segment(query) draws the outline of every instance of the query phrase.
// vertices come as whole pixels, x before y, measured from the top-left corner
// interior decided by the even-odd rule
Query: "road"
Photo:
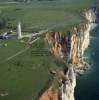
[[[27,48],[23,49],[15,54],[7,58],[6,61],[10,60],[19,55],[23,53],[29,49],[31,47],[28,46]],[[32,44],[36,42],[36,41],[40,39],[40,37],[37,38],[31,42],[29,43]]]

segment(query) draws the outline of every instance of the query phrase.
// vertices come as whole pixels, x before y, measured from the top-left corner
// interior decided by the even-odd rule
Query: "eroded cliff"
[[[76,75],[77,73],[81,73],[85,70],[87,69],[88,65],[83,59],[83,56],[85,51],[88,47],[90,43],[90,32],[97,26],[98,18],[98,9],[94,8],[86,10],[84,14],[85,14],[86,21],[83,22],[76,27],[74,27],[69,31],[65,33],[61,32],[52,32],[46,33],[45,39],[49,45],[50,50],[55,56],[60,58],[64,60],[69,65],[66,72],[64,72],[64,78],[62,78],[58,90],[57,88],[58,92],[56,93],[57,95],[57,99],[55,99],[53,96],[53,99],[50,99],[51,96],[49,96],[49,99],[40,99],[41,100],[74,100],[74,91],[76,84]],[[44,98],[44,94],[46,94],[48,91],[53,92],[51,91],[53,90],[49,89],[41,96]]]
[[[47,90],[46,91],[40,98],[40,100],[58,100],[58,90],[56,90],[51,87]]]

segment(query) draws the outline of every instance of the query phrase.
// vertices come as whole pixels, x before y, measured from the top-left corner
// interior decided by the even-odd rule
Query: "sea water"
[[[90,70],[83,75],[82,76],[78,76],[77,79],[77,84],[75,90],[75,100],[99,100],[99,27],[98,27],[94,30],[96,31],[91,32],[91,42],[89,47],[87,51],[86,52],[89,59],[89,61],[88,61],[90,64]]]

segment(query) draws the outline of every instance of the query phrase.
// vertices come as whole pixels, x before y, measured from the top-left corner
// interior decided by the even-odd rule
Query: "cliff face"
[[[40,100],[58,100],[58,91],[53,89],[52,87],[48,89],[40,98]]]
[[[90,43],[90,32],[92,28],[93,27],[97,24],[89,23],[82,23],[78,26],[80,27],[74,27],[71,31],[66,33],[58,32],[54,32],[50,33],[52,32],[46,34],[46,38],[45,38],[48,43],[50,47],[50,51],[56,56],[65,60],[66,61],[70,62],[72,64],[78,64],[81,60],[81,59],[83,56],[84,52],[88,47]]]
[[[73,27],[71,30],[71,31],[65,33],[59,32],[51,32],[47,33],[45,38],[48,43],[50,47],[50,51],[56,56],[63,59],[67,62],[67,61],[71,63],[72,64],[76,64],[77,66],[80,62],[80,64],[82,63],[83,65],[82,58],[84,54],[84,52],[88,47],[90,43],[90,34],[91,30],[93,30],[97,25],[96,21],[97,19],[97,9],[96,11],[93,9],[89,9],[89,10],[85,12],[85,14],[86,22],[82,22],[78,27]]]
[[[70,44],[69,45],[70,41],[70,37],[68,34],[66,37],[65,33],[59,32],[51,32],[53,33],[48,33],[46,34],[46,38],[45,38],[47,41],[50,47],[51,47],[50,50],[54,55],[60,58],[64,58],[64,57],[68,56],[68,55],[70,51],[70,46],[69,48]]]
[[[90,35],[91,27],[91,23],[83,23],[79,25],[79,28],[77,28],[75,27],[72,32],[71,41],[71,45],[70,54],[69,58],[70,56],[70,60],[72,64],[76,64],[79,63],[84,54],[84,52],[88,47],[90,43]]]
[[[66,73],[64,73],[65,77],[65,80],[62,80],[62,84],[60,88],[60,91],[61,95],[59,100],[74,100],[74,89],[76,85],[76,74],[74,72],[73,67],[70,67]]]
[[[87,9],[89,10],[85,11],[85,16],[89,23],[90,22],[95,22],[97,19],[97,15],[96,17],[97,13],[97,9],[95,8],[91,8],[93,9]]]
[[[97,22],[96,24],[98,17],[97,9],[90,9],[85,12],[85,14],[86,22],[81,23],[78,27],[73,27],[71,30],[71,31],[65,33],[59,32],[53,32],[47,33],[45,39],[49,45],[50,49],[50,50],[55,56],[60,58],[67,62],[72,66],[67,68],[69,69],[64,73],[65,81],[63,78],[61,81],[61,85],[57,94],[59,98],[57,99],[60,100],[74,100],[74,91],[76,84],[76,74],[82,72],[82,70],[86,69],[87,64],[82,58],[86,49],[87,49],[90,43],[90,34],[91,30],[92,30],[97,26]],[[58,100],[56,99],[47,99],[50,100]],[[40,100],[44,100],[46,99],[42,99]]]

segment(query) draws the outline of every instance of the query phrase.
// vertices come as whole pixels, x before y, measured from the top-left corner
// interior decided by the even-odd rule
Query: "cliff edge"
[[[68,69],[67,67],[65,72],[64,70],[64,78],[61,79],[59,86],[60,87],[56,90],[57,92],[53,91],[55,92],[53,93],[51,88],[50,88],[41,96],[40,100],[74,100],[74,92],[76,84],[76,77],[77,73],[83,73],[86,69],[87,71],[88,66],[87,62],[83,60],[83,56],[85,51],[88,47],[90,43],[90,33],[98,24],[98,9],[96,8],[86,9],[84,15],[86,19],[87,20],[83,22],[76,27],[76,26],[74,27],[69,31],[65,33],[61,32],[52,32],[46,33],[45,39],[49,46],[49,48],[50,52],[54,54],[57,57],[63,59],[67,64],[68,62]]]

